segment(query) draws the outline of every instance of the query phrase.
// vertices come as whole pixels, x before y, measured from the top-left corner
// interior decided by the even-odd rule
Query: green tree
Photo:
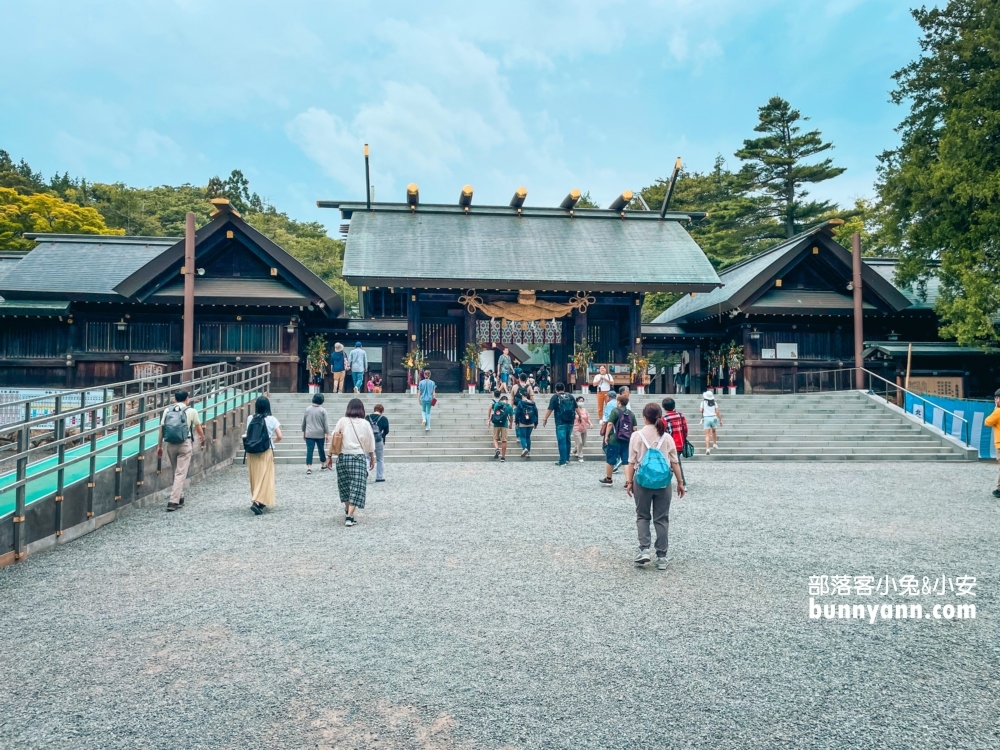
[[[594,201],[591,197],[590,191],[585,191],[581,196],[576,205],[577,208],[592,208],[596,209],[600,207],[598,203]]]
[[[745,180],[747,189],[757,197],[762,214],[778,221],[782,226],[785,238],[791,237],[807,226],[827,217],[835,212],[836,207],[832,202],[806,200],[809,194],[803,186],[829,180],[843,173],[846,169],[833,166],[832,159],[828,158],[816,163],[806,163],[805,160],[832,148],[832,143],[823,141],[819,129],[803,133],[797,122],[808,121],[783,98],[776,96],[758,109],[759,123],[754,129],[761,137],[744,140],[743,148],[734,153],[736,157],[746,162],[740,172],[741,178]]]
[[[29,250],[36,244],[22,236],[27,232],[74,233],[99,234],[124,234],[121,230],[109,229],[100,214],[93,208],[79,206],[48,193],[21,194],[12,188],[0,187],[0,250]]]
[[[904,284],[926,280],[935,261],[940,263],[941,294],[936,307],[944,323],[940,334],[968,344],[997,340],[997,331],[993,321],[1000,306],[1000,81],[1000,6],[993,0],[950,0],[944,7],[911,11],[922,31],[921,56],[894,74],[896,85],[891,100],[910,109],[898,128],[900,146],[880,156],[879,194],[886,208],[885,232],[899,250],[898,281]]]

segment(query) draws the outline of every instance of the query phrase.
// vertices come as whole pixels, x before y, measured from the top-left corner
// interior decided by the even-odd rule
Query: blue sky
[[[418,182],[422,201],[456,202],[462,184],[473,184],[476,203],[506,203],[518,184],[529,188],[528,204],[552,205],[577,186],[605,205],[624,188],[637,189],[667,175],[677,155],[692,169],[708,169],[717,153],[729,159],[756,123],[756,109],[775,93],[784,96],[837,146],[831,156],[848,172],[816,188],[813,195],[846,203],[871,192],[878,152],[893,145],[901,110],[888,102],[892,72],[916,56],[918,33],[905,0],[679,0],[557,3],[225,2],[65,2],[0,0],[6,28],[4,58],[20,62],[0,86],[0,146],[48,175],[56,169],[103,182],[121,181],[138,186],[206,182],[210,176],[241,167],[257,192],[294,217],[336,225],[332,212],[315,208],[315,200],[364,196],[363,142],[371,143],[373,180],[378,200],[401,200],[407,183]]]

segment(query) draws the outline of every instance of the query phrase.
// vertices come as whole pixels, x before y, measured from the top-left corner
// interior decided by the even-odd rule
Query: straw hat
[[[342,352],[344,348],[342,344],[340,342],[336,342],[338,343],[335,343],[334,350],[337,352]]]
[[[703,393],[703,397],[705,400],[712,401],[714,400],[714,394],[712,391],[708,390]]]

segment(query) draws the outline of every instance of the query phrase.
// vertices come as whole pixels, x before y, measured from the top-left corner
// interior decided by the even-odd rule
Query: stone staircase
[[[734,396],[718,397],[725,426],[719,430],[719,447],[706,457],[698,415],[699,395],[675,395],[680,410],[688,417],[696,461],[711,460],[966,460],[968,456],[961,448],[857,391],[821,394]],[[484,461],[493,459],[491,433],[486,424],[491,397],[463,394],[442,394],[432,416],[432,431],[424,432],[417,396],[406,394],[363,395],[367,413],[377,403],[383,403],[390,427],[385,460],[396,462]],[[284,439],[275,450],[276,463],[304,464],[305,444],[300,430],[302,415],[311,400],[308,394],[272,394],[272,411],[281,423]],[[555,461],[558,457],[552,419],[547,427],[536,428],[532,436],[532,461]],[[344,412],[350,395],[326,395],[325,407],[329,413],[331,427]],[[599,434],[596,428],[589,432],[585,460],[603,461]],[[631,406],[638,413],[648,401],[661,402],[663,395],[633,395]],[[507,460],[520,461],[520,447],[512,429]],[[588,393],[586,405],[596,426],[596,396]],[[548,396],[538,397],[540,417],[544,416]],[[234,460],[243,461],[242,449]]]

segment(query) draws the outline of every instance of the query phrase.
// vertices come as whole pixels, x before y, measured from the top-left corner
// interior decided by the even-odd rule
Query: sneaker
[[[651,559],[650,549],[645,548],[640,550],[634,561],[637,566],[642,566],[648,564]]]
[[[579,462],[584,462],[584,459],[581,455],[578,459]]]
[[[379,479],[376,479],[375,482],[377,483],[383,482],[387,481],[383,478]]]
[[[599,484],[603,486],[607,486],[609,487],[613,485],[613,479],[603,478],[599,480]]]
[[[495,448],[494,459],[498,459],[500,456],[501,451],[500,450],[498,447],[496,450]]]
[[[179,503],[168,502],[166,509],[167,512],[172,512],[177,510],[181,507]]]
[[[183,507],[185,502],[185,498],[183,497],[181,497],[178,502],[178,506],[181,507]]]
[[[354,518],[348,515],[345,519],[345,527],[352,527],[356,525],[356,522]]]
[[[259,505],[255,503],[251,503],[251,511],[256,515],[260,516],[263,512],[263,508]]]
[[[530,454],[531,456],[530,450],[529,450],[525,452],[525,458],[529,458],[530,460]]]
[[[997,489],[992,492],[993,497],[998,498],[1000,498],[1000,489]]]
[[[312,473],[312,472],[311,468],[307,468],[306,473],[307,475],[311,475]]]
[[[666,556],[658,556],[656,560],[656,569],[661,571],[667,569],[668,565],[668,561]]]
[[[618,473],[621,467],[622,463],[620,459],[621,458],[617,459],[613,469],[613,473]]]
[[[527,449],[523,449],[521,452],[521,457],[523,458],[527,456],[528,452],[528,450]]]
[[[713,442],[713,448],[716,449],[718,448],[718,446],[717,442]]]
[[[706,456],[710,456],[711,454],[711,449],[706,449]]]
[[[320,471],[328,471],[329,469],[329,467],[325,464],[321,464]]]
[[[500,461],[501,462],[505,462],[505,456],[501,456]]]
[[[430,427],[428,426],[425,427],[425,432],[429,432],[430,431]]]

